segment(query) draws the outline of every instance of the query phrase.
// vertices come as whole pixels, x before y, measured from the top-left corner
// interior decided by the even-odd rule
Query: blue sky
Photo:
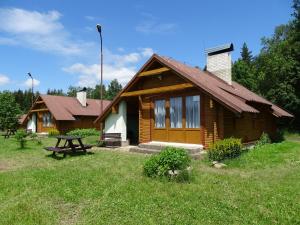
[[[238,58],[244,41],[255,55],[260,51],[262,37],[272,35],[275,26],[288,22],[292,16],[291,1],[287,0],[256,0],[248,1],[244,0],[180,1],[155,1],[117,1],[113,0],[107,1],[94,0],[76,1],[68,0],[64,1],[58,0],[45,1],[31,0],[0,0],[0,90],[26,89],[30,83],[27,79],[27,72],[31,72],[36,80],[35,88],[43,93],[49,88],[58,88],[66,90],[70,85],[93,86],[99,82],[99,36],[94,25],[99,23],[103,26],[104,48],[104,78],[106,83],[116,77],[123,85],[128,81],[153,52],[173,58],[203,68],[205,64],[204,49],[209,47],[233,41],[235,48],[233,55],[234,60]]]

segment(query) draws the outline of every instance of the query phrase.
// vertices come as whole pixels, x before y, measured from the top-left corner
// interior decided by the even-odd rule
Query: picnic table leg
[[[58,137],[57,142],[55,147],[58,147],[61,141],[61,138],[59,138]]]
[[[68,143],[66,139],[63,147],[64,148],[68,147],[67,146],[67,142]]]
[[[82,139],[78,138],[78,141],[81,147],[85,153],[87,152],[84,145],[81,140]]]
[[[68,140],[69,147],[71,148],[72,152],[76,152],[76,149],[74,145],[73,144],[72,140]]]

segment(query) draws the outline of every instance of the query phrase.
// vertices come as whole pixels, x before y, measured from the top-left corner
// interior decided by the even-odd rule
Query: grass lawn
[[[21,151],[14,139],[5,140],[0,136],[0,225],[10,224],[105,224],[300,224],[300,142],[287,141],[280,144],[274,144],[250,151],[235,160],[226,161],[227,169],[213,169],[207,161],[193,161],[193,178],[191,182],[186,184],[174,183],[147,178],[142,175],[142,165],[148,156],[131,153],[94,150],[92,154],[76,156],[69,156],[61,160],[54,159],[39,146],[35,143],[28,143],[27,149]],[[47,138],[42,140],[45,146],[54,144],[55,139]]]

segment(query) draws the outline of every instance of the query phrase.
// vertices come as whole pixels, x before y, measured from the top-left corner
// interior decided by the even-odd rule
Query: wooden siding
[[[276,120],[274,116],[270,112],[265,109],[260,109],[261,113],[257,114],[243,113],[241,117],[237,117],[231,112],[227,110],[224,111],[224,128],[225,138],[230,137],[234,137],[241,138],[243,142],[251,142],[259,139],[263,132],[267,133],[271,136],[275,134],[276,130]]]
[[[68,132],[69,131],[76,129],[94,128],[98,130],[100,130],[100,124],[99,120],[96,124],[94,122],[96,118],[97,117],[89,116],[79,116],[81,117],[76,117],[76,120],[74,121],[57,121],[57,129],[63,134]]]
[[[37,132],[40,133],[45,133],[43,132],[47,133],[49,130],[53,129],[57,129],[57,122],[53,117],[52,120],[52,126],[46,127],[43,126],[43,114],[48,112],[50,111],[43,111],[45,112],[39,111],[41,112],[37,112]]]
[[[144,98],[140,98],[139,107],[139,141],[140,143],[149,142],[151,139],[151,135],[150,130],[151,132],[150,116],[151,104],[149,99]]]

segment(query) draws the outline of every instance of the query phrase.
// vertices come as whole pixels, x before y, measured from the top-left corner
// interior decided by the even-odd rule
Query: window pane
[[[45,112],[43,115],[43,127],[46,127],[47,125],[47,120]]]
[[[171,128],[182,128],[182,97],[179,97],[175,98],[170,98],[170,118]]]
[[[158,128],[165,128],[165,100],[156,100],[155,103],[155,110],[154,108],[155,116],[155,127]]]
[[[43,113],[43,127],[51,127],[52,125],[52,118],[51,113],[47,112],[49,113]]]
[[[48,127],[51,127],[52,125],[52,118],[51,113],[48,113],[48,124],[47,122]]]
[[[187,97],[186,98],[186,127],[189,128],[199,128],[200,126],[200,96],[189,96]]]

